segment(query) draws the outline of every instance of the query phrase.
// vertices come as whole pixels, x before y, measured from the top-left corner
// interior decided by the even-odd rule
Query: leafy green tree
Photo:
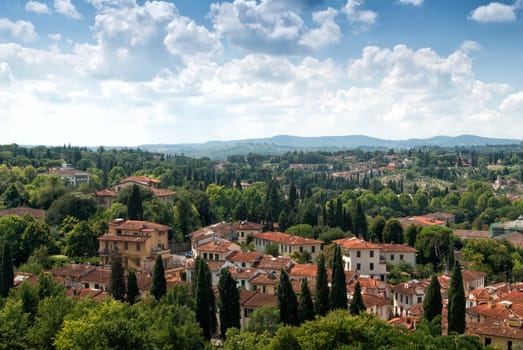
[[[269,344],[268,349],[273,350],[301,350],[301,346],[295,336],[292,327],[287,326],[279,328],[277,332]]]
[[[367,220],[361,204],[359,200],[356,200],[352,210],[352,221],[353,225],[352,232],[357,236],[367,240],[368,228]]]
[[[134,304],[139,296],[139,290],[136,275],[134,271],[129,271],[127,275],[127,295],[126,299],[131,305]]]
[[[65,290],[63,285],[53,281],[51,274],[47,273],[40,273],[36,286],[36,289],[40,300],[54,296],[61,296],[65,295]]]
[[[265,333],[270,336],[274,335],[280,326],[280,322],[279,309],[274,305],[269,304],[261,307],[253,311],[249,317],[247,324],[246,331],[260,334]]]
[[[452,230],[447,227],[435,225],[425,227],[418,233],[415,246],[419,253],[419,262],[422,264],[430,263],[433,265],[434,271],[438,271],[442,267],[446,260],[450,251],[450,245],[454,243],[451,238]]]
[[[10,288],[13,287],[14,281],[14,277],[13,262],[11,256],[9,244],[3,241],[2,246],[2,250],[0,270],[0,297],[4,298],[8,296]]]
[[[466,319],[465,321],[466,301],[460,264],[457,261],[453,268],[451,281],[448,293],[448,333],[455,332],[461,334],[465,333]]]
[[[369,229],[369,240],[375,242],[383,242],[383,232],[386,222],[385,218],[383,216],[379,215],[374,218],[374,219],[371,223]]]
[[[354,290],[354,293],[350,303],[349,310],[351,315],[359,315],[360,313],[365,312],[366,309],[361,292],[361,287],[359,283],[360,282],[356,282]]]
[[[128,199],[127,205],[128,213],[128,218],[131,220],[143,220],[143,208],[142,197],[138,185],[134,184],[132,186],[131,193]]]
[[[286,271],[282,269],[280,272],[280,280],[279,284],[277,288],[277,295],[278,305],[280,312],[280,318],[281,322],[285,325],[295,325],[299,324],[298,311],[298,303],[296,295],[293,289],[290,281]]]
[[[165,271],[162,257],[159,253],[156,257],[155,263],[152,275],[153,279],[151,287],[151,294],[157,299],[155,300],[160,300],[166,293],[166,284]]]
[[[15,183],[11,183],[4,192],[3,192],[1,197],[3,201],[5,207],[9,208],[13,208],[24,205],[26,204],[26,200],[23,195],[18,189],[17,185]]]
[[[432,322],[438,315],[441,319],[442,311],[442,304],[441,287],[438,280],[437,275],[433,274],[431,278],[431,281],[424,298],[423,303],[424,313],[424,317],[427,321]]]
[[[96,234],[92,230],[87,221],[80,221],[74,225],[72,230],[66,233],[65,238],[65,254],[71,257],[94,256],[97,250],[97,238]]]
[[[320,254],[318,259],[317,266],[316,286],[315,301],[315,313],[320,316],[326,315],[330,308],[329,299],[329,289],[328,282],[327,273],[325,265],[325,258],[323,254]]]
[[[53,202],[46,215],[46,222],[52,226],[58,226],[67,216],[71,216],[81,221],[86,220],[95,214],[97,209],[97,203],[93,196],[75,192],[76,193],[67,193],[57,199]]]
[[[223,338],[225,338],[227,329],[233,327],[240,328],[240,295],[236,280],[232,276],[230,272],[227,268],[222,268],[218,285],[219,295],[219,306],[220,328],[220,332]]]
[[[409,225],[405,231],[405,240],[408,245],[412,247],[414,247],[419,229],[417,225],[412,224],[410,225]]]
[[[333,261],[332,266],[332,278],[331,283],[330,294],[329,298],[331,310],[338,309],[347,310],[347,289],[345,275],[341,253],[341,249],[339,245],[336,244],[335,248]]]
[[[25,313],[23,309],[23,304],[21,298],[8,298],[2,306],[0,310],[0,349],[4,350],[21,350],[26,349],[26,335],[30,325],[29,314]]]
[[[197,210],[191,202],[189,195],[185,192],[181,192],[178,197],[176,204],[173,210],[174,212],[174,220],[175,226],[182,236],[182,238],[186,237],[190,233],[197,229],[200,225],[199,214]]]
[[[299,321],[303,322],[314,319],[314,305],[312,300],[312,296],[308,284],[307,279],[302,279],[301,284],[301,289],[298,302],[300,303],[298,305]]]
[[[276,243],[269,243],[265,246],[264,251],[264,253],[268,255],[272,255],[272,256],[276,257],[280,255],[279,252],[278,244]]]
[[[109,292],[115,300],[123,301],[125,298],[125,293],[126,289],[124,277],[124,272],[122,264],[121,256],[112,256]]]

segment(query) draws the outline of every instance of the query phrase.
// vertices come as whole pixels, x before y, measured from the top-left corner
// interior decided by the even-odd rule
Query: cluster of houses
[[[195,267],[195,256],[206,260],[211,273],[213,286],[217,286],[222,269],[227,268],[236,280],[240,291],[241,325],[246,325],[252,312],[258,308],[268,305],[277,305],[276,291],[282,270],[288,274],[294,290],[299,294],[301,281],[306,280],[312,293],[315,293],[317,266],[313,263],[297,263],[293,258],[307,253],[313,262],[323,250],[323,241],[296,236],[280,232],[264,232],[261,224],[244,221],[237,223],[218,223],[200,229],[190,234],[192,258],[185,258],[170,253],[168,238],[170,227],[146,221],[116,219],[110,222],[107,233],[99,237],[99,253],[103,266],[74,264],[60,267],[49,271],[54,280],[63,283],[71,297],[91,297],[98,299],[106,298],[110,279],[110,264],[115,255],[120,256],[125,267],[137,271],[139,289],[142,297],[147,296],[152,282],[151,274],[156,256],[161,255],[166,267],[166,275],[169,286],[179,283],[190,283]],[[404,262],[412,265],[416,263],[416,249],[404,244],[387,244],[368,242],[356,236],[333,241],[341,247],[349,301],[352,297],[356,281],[360,284],[366,311],[389,323],[414,328],[423,314],[423,301],[430,280],[412,280],[394,285],[387,283],[387,265]],[[483,343],[509,349],[523,344],[523,284],[502,284],[485,286],[485,273],[463,270],[462,274],[467,301],[467,333],[480,337]],[[445,273],[439,276],[445,317],[450,275]],[[16,273],[15,284],[25,281],[34,282],[36,277],[29,274]],[[408,220],[430,224],[445,224],[445,221],[433,218]],[[269,244],[278,249],[277,256],[265,254],[265,249]],[[247,243],[253,243],[255,250],[246,250]],[[332,272],[328,270],[328,281]],[[186,260],[182,265],[179,259]]]

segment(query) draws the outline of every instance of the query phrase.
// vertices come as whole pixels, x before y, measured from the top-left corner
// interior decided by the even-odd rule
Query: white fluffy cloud
[[[82,17],[80,13],[79,13],[74,5],[71,1],[72,0],[54,0],[54,7],[56,12],[70,18],[77,19],[81,19]]]
[[[299,41],[299,43],[312,49],[317,50],[323,47],[339,42],[341,37],[341,31],[339,26],[335,21],[338,11],[332,8],[329,8],[325,10],[316,12],[313,13],[313,21],[319,25],[319,28],[315,28],[304,34]]]
[[[50,10],[47,4],[37,1],[28,1],[25,6],[25,10],[27,11],[36,13],[41,14],[49,14]]]
[[[175,56],[179,56],[185,59],[193,58],[196,56],[211,57],[221,53],[223,48],[217,35],[208,31],[205,27],[197,25],[194,21],[186,17],[181,16],[176,18],[168,24],[166,29],[167,34],[163,42],[169,53]]]
[[[350,23],[354,25],[360,25],[364,28],[373,25],[376,21],[378,17],[377,13],[370,10],[361,9],[364,5],[364,0],[347,0],[347,2],[343,8],[343,12],[347,15],[347,18]]]
[[[7,18],[0,18],[0,33],[6,31],[10,33],[13,38],[27,42],[36,41],[39,37],[32,23],[27,21],[19,20],[15,22],[12,21]]]
[[[469,16],[469,19],[480,22],[484,23],[493,22],[501,23],[508,22],[514,22],[516,19],[516,11],[518,7],[518,2],[514,5],[508,5],[501,3],[496,2],[492,2],[487,5],[480,6],[472,11]]]
[[[424,0],[399,0],[399,3],[407,5],[417,6],[421,6],[422,5]]]
[[[14,79],[13,78],[11,70],[9,64],[8,64],[4,62],[0,62],[0,85],[8,85],[12,83]]]

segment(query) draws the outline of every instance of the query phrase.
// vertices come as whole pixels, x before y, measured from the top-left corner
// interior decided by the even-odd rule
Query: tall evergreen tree
[[[139,289],[138,287],[136,274],[132,271],[129,271],[127,275],[127,300],[130,304],[134,304],[136,301],[138,297],[139,293]]]
[[[315,313],[320,316],[325,316],[329,310],[329,290],[327,273],[325,265],[325,258],[323,254],[320,254],[318,259],[317,266],[316,286],[315,301]]]
[[[423,302],[424,314],[424,318],[431,322],[437,316],[442,316],[442,304],[441,287],[438,280],[436,274],[432,274],[431,281],[424,298]]]
[[[308,286],[307,279],[303,278],[301,282],[301,289],[299,297],[298,313],[300,322],[305,322],[305,321],[314,319],[314,307],[310,290]]]
[[[367,220],[359,199],[357,199],[354,205],[353,210],[353,233],[357,236],[367,240],[368,228]]]
[[[112,297],[116,300],[123,301],[125,298],[125,293],[126,289],[125,285],[124,274],[121,258],[120,256],[113,256],[111,266],[111,273],[109,291]]]
[[[166,294],[166,284],[165,271],[162,257],[159,253],[156,258],[154,267],[153,272],[153,279],[151,288],[150,293],[158,300]]]
[[[345,275],[341,253],[341,249],[339,245],[335,245],[334,255],[332,265],[332,276],[330,294],[330,307],[332,310],[336,309],[340,309],[347,310],[347,289]]]
[[[354,290],[354,293],[350,303],[349,309],[351,315],[358,315],[362,312],[365,312],[366,309],[361,292],[361,287],[359,283],[360,282],[356,282]]]
[[[297,203],[298,198],[297,189],[293,182],[291,183],[289,191],[288,202],[289,206],[291,209],[296,207],[298,202]]]
[[[296,295],[293,289],[290,281],[286,271],[282,269],[280,273],[280,280],[279,284],[277,288],[277,295],[278,305],[280,312],[280,320],[283,324],[288,325],[294,326],[299,324],[298,313],[298,303]]]
[[[225,338],[227,329],[234,327],[240,329],[240,295],[236,280],[232,276],[230,272],[227,268],[222,268],[218,285],[219,295],[219,306],[220,328],[220,332],[223,338]]]
[[[196,302],[196,317],[202,329],[205,339],[210,339],[212,333],[215,329],[216,324],[215,315],[215,300],[213,291],[212,291],[210,271],[205,261],[201,258],[197,256],[193,288],[193,292]]]
[[[461,270],[459,262],[456,262],[453,269],[452,274],[449,291],[448,292],[448,330],[449,334],[452,332],[456,332],[460,334],[464,334],[466,324],[465,315],[466,301]]]
[[[2,250],[0,272],[0,297],[7,297],[9,293],[10,288],[14,286],[14,277],[13,262],[11,257],[10,248],[8,243],[4,241],[2,245]]]
[[[127,205],[128,212],[128,216],[130,220],[143,220],[143,208],[141,195],[139,187],[135,183],[132,187],[130,196],[129,197]]]

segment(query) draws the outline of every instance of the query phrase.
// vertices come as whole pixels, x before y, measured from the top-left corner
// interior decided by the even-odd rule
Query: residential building
[[[278,248],[278,253],[282,256],[290,256],[295,253],[303,254],[306,253],[310,254],[311,261],[316,261],[318,255],[321,250],[322,245],[322,241],[309,238],[305,238],[280,232],[264,232],[253,234],[256,251],[264,251],[267,245],[272,244],[277,244]]]
[[[236,224],[233,224],[225,222],[220,222],[199,229],[189,234],[191,238],[191,246],[192,256],[197,256],[197,248],[201,245],[203,245],[217,238],[222,238],[233,242],[236,235]]]
[[[237,231],[238,243],[247,243],[252,240],[253,235],[257,233],[261,233],[263,229],[263,225],[261,224],[251,222],[247,221],[240,221],[238,225]]]
[[[89,183],[90,179],[90,174],[84,171],[82,171],[72,168],[69,164],[63,163],[61,167],[52,168],[48,169],[48,171],[46,175],[51,176],[56,176],[60,177],[63,181],[67,183],[73,187],[77,187],[84,183]]]
[[[277,306],[277,300],[276,295],[272,294],[263,294],[258,291],[254,291],[240,290],[240,312],[241,316],[240,320],[240,324],[242,328],[246,327],[250,316],[255,310],[261,307],[269,305]]]
[[[447,222],[442,220],[438,220],[430,217],[422,216],[411,216],[413,217],[409,217],[401,218],[399,219],[400,223],[404,229],[406,229],[410,226],[412,225],[421,226],[423,227],[437,225],[442,226],[446,226]]]
[[[422,303],[424,298],[426,289],[428,286],[428,281],[409,280],[411,281],[391,286],[392,310],[394,316],[408,316],[408,310],[413,306],[417,304]]]
[[[381,244],[370,243],[356,237],[352,237],[335,240],[334,242],[340,246],[342,251],[342,259],[346,270],[356,271],[359,274],[365,274],[373,277],[377,277],[382,281],[386,281],[386,266],[384,258],[380,256]]]
[[[99,254],[104,265],[110,265],[113,256],[118,255],[122,257],[122,263],[124,267],[139,270],[151,271],[153,269],[155,260],[157,255],[161,255],[167,269],[172,263],[172,257],[170,253],[168,242],[168,232],[172,229],[168,226],[145,221],[116,219],[109,223],[108,232],[99,237]]]
[[[46,210],[42,209],[37,209],[26,207],[17,207],[15,208],[10,208],[2,210],[0,210],[0,217],[11,215],[20,216],[22,217],[26,215],[30,215],[32,217],[37,220],[41,220],[45,218],[46,212]]]
[[[386,321],[389,319],[390,313],[390,301],[387,297],[372,294],[368,294],[362,293],[362,297],[367,313],[374,315],[381,320]]]
[[[241,252],[241,247],[238,245],[225,239],[215,237],[210,241],[197,247],[196,250],[196,257],[200,257],[207,261],[209,260],[220,261],[224,261],[234,252]]]
[[[380,254],[386,262],[395,265],[397,265],[402,262],[409,264],[414,267],[416,264],[416,258],[417,250],[409,245],[403,244],[380,244]]]

